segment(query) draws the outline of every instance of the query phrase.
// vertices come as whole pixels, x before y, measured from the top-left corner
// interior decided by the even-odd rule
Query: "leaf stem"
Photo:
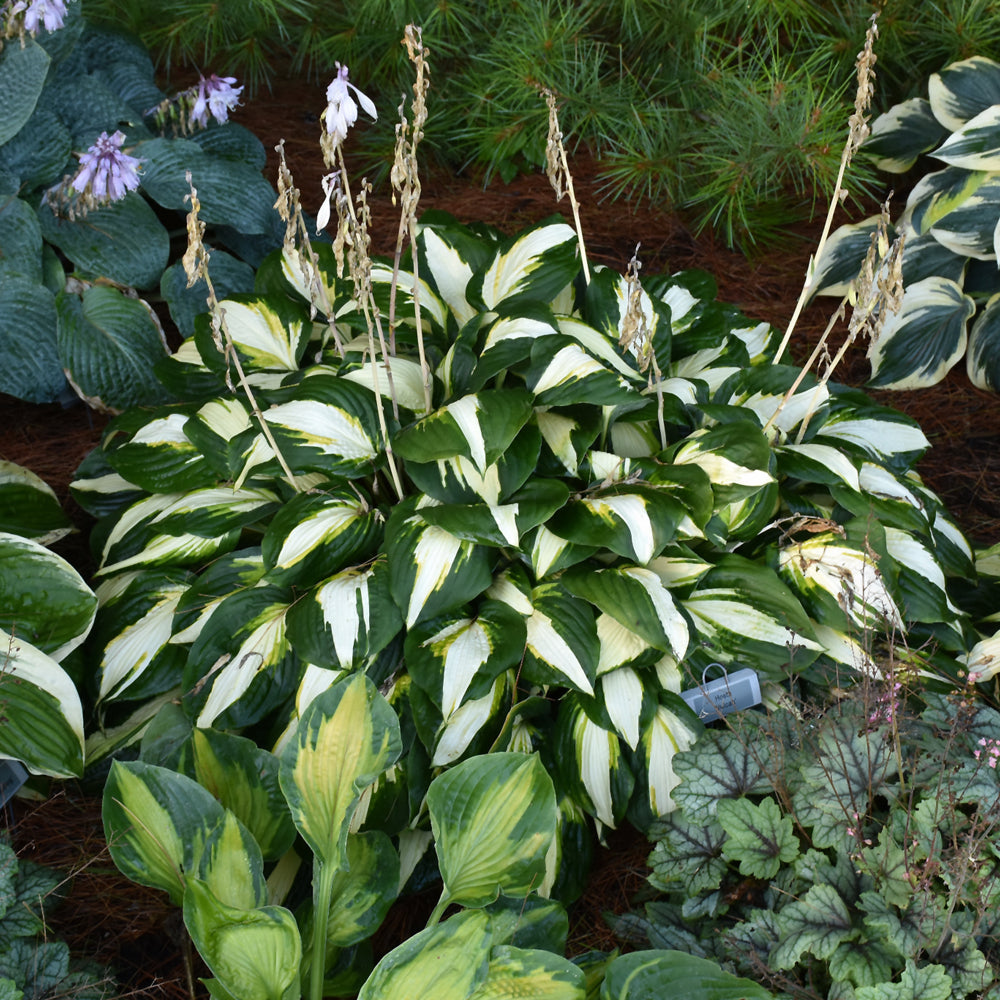
[[[312,948],[309,993],[310,1000],[323,1000],[327,938],[334,880],[338,869],[316,857],[314,862],[313,889],[313,911]]]

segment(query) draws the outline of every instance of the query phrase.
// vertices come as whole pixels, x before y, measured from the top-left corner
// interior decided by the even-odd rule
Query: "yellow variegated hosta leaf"
[[[470,995],[469,1000],[515,1000],[529,996],[534,1000],[585,1000],[585,978],[583,969],[566,959],[547,951],[523,949],[502,944],[492,951],[487,979]]]
[[[264,904],[266,900],[266,886],[263,876],[263,862],[258,844],[233,813],[226,809],[222,818],[210,832],[199,860],[198,873],[221,903],[243,910],[249,910]]]

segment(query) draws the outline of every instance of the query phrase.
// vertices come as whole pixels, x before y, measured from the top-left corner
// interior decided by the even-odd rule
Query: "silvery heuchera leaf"
[[[953,996],[951,979],[940,964],[929,964],[918,967],[914,960],[908,959],[898,982],[887,982],[872,986],[861,986],[855,992],[856,1000],[949,1000]]]
[[[657,830],[658,841],[649,858],[651,872],[648,878],[651,885],[666,893],[680,888],[691,894],[719,887],[727,867],[722,851],[726,833],[717,822],[699,823],[689,822],[683,813],[678,811],[668,816]]]
[[[717,805],[716,816],[727,835],[723,848],[723,856],[732,861],[738,861],[740,874],[763,879],[773,878],[783,863],[787,864],[795,859],[799,851],[791,816],[782,815],[777,803],[769,796],[757,803],[745,798],[720,800]]]
[[[895,954],[880,942],[869,938],[841,942],[829,960],[830,975],[836,981],[848,981],[855,986],[872,986],[890,980],[895,963]]]
[[[950,921],[950,933],[934,954],[934,958],[941,964],[952,981],[953,991],[962,996],[981,993],[992,983],[996,983],[996,969],[977,946],[977,938],[981,930],[977,925],[977,917],[971,910],[966,909],[952,914]]]
[[[858,866],[874,879],[885,899],[890,903],[904,909],[913,897],[913,884],[910,869],[913,859],[912,852],[909,858],[888,827],[884,827],[879,833],[877,844],[863,848],[859,854],[863,860]],[[939,842],[937,846],[938,851],[943,846]]]
[[[802,960],[803,953],[822,960],[830,958],[840,944],[856,935],[847,906],[833,887],[826,885],[813,885],[802,898],[784,906],[778,914],[779,939],[770,954],[769,961],[775,969],[784,970],[791,969]]]

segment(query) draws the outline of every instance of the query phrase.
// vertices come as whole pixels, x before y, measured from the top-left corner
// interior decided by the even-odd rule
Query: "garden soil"
[[[61,890],[66,898],[52,914],[49,933],[67,940],[76,953],[115,967],[122,995],[174,1000],[190,996],[184,939],[179,917],[162,893],[135,885],[117,874],[103,843],[98,792],[65,785],[44,802],[15,801],[0,819],[0,826],[9,826],[19,855],[73,875]],[[570,161],[590,261],[623,271],[636,252],[645,276],[699,267],[715,276],[720,300],[735,304],[750,317],[784,329],[793,311],[823,220],[794,225],[785,243],[750,260],[718,243],[707,232],[695,236],[681,218],[662,207],[602,200],[598,163],[577,152]],[[927,485],[941,496],[968,537],[979,547],[1000,541],[1000,399],[971,386],[962,367],[936,387],[919,392],[871,394],[918,420],[932,446],[918,467]],[[67,487],[78,464],[97,443],[109,417],[79,406],[32,406],[0,394],[0,458],[25,465],[52,485],[82,532],[61,543],[58,549],[85,572],[91,567],[85,542],[86,516],[72,504]],[[324,104],[322,87],[290,79],[238,109],[232,117],[258,134],[268,151],[268,177],[275,182],[277,157],[273,149],[281,139],[305,208],[315,214],[322,198],[318,116]],[[571,218],[568,200],[558,203],[544,174],[538,173],[483,187],[480,178],[431,170],[423,173],[420,209],[443,208],[463,222],[484,221],[510,234],[557,212]],[[613,830],[598,853],[587,892],[571,911],[570,954],[617,946],[603,918],[606,911],[624,912],[643,886],[648,845],[636,833]],[[421,928],[435,900],[427,898],[395,908],[375,941],[380,953]],[[386,188],[372,192],[372,253],[392,254],[399,218]],[[804,360],[826,325],[832,300],[821,300],[804,310],[791,345],[796,360]],[[862,344],[849,353],[835,378],[862,387],[869,372]],[[193,976],[207,975],[195,955]],[[197,996],[208,995],[195,981]]]

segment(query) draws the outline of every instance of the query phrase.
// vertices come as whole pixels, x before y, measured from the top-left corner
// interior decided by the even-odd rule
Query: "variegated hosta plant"
[[[1000,387],[1000,80],[1000,63],[980,55],[952,64],[929,78],[928,98],[916,97],[895,106],[873,122],[871,139],[864,146],[880,169],[899,174],[909,172],[925,153],[940,165],[917,180],[894,227],[905,239],[903,258],[904,293],[901,310],[890,317],[869,350],[873,386],[895,389],[923,388],[938,383],[964,356],[969,379],[978,387],[995,391]],[[843,295],[858,272],[877,226],[877,217],[835,231],[817,265],[817,294]]]
[[[395,286],[390,266],[375,263],[371,277],[388,356],[371,361],[367,320],[327,246],[317,245],[319,281],[304,278],[302,258],[285,250],[259,268],[256,292],[220,304],[255,403],[233,385],[208,316],[159,373],[178,403],[120,415],[78,473],[73,493],[95,515],[100,604],[92,644],[100,724],[88,746],[97,757],[136,737],[164,702],[178,701],[195,727],[238,731],[268,750],[282,750],[314,696],[345,676],[362,671],[382,690],[400,718],[403,751],[389,780],[373,791],[369,819],[391,835],[426,825],[425,796],[431,777],[475,752],[539,750],[556,780],[566,861],[555,889],[568,896],[578,884],[586,815],[611,828],[627,816],[640,826],[670,811],[674,754],[692,745],[701,726],[678,694],[712,664],[753,668],[769,683],[886,671],[886,637],[914,669],[951,684],[975,635],[948,593],[952,578],[973,578],[972,551],[937,499],[910,469],[928,443],[914,422],[854,391],[805,379],[782,406],[798,371],[772,364],[773,331],[714,301],[712,280],[700,272],[650,279],[644,290],[608,268],[583,283],[574,230],[551,220],[511,238],[429,213]]]

